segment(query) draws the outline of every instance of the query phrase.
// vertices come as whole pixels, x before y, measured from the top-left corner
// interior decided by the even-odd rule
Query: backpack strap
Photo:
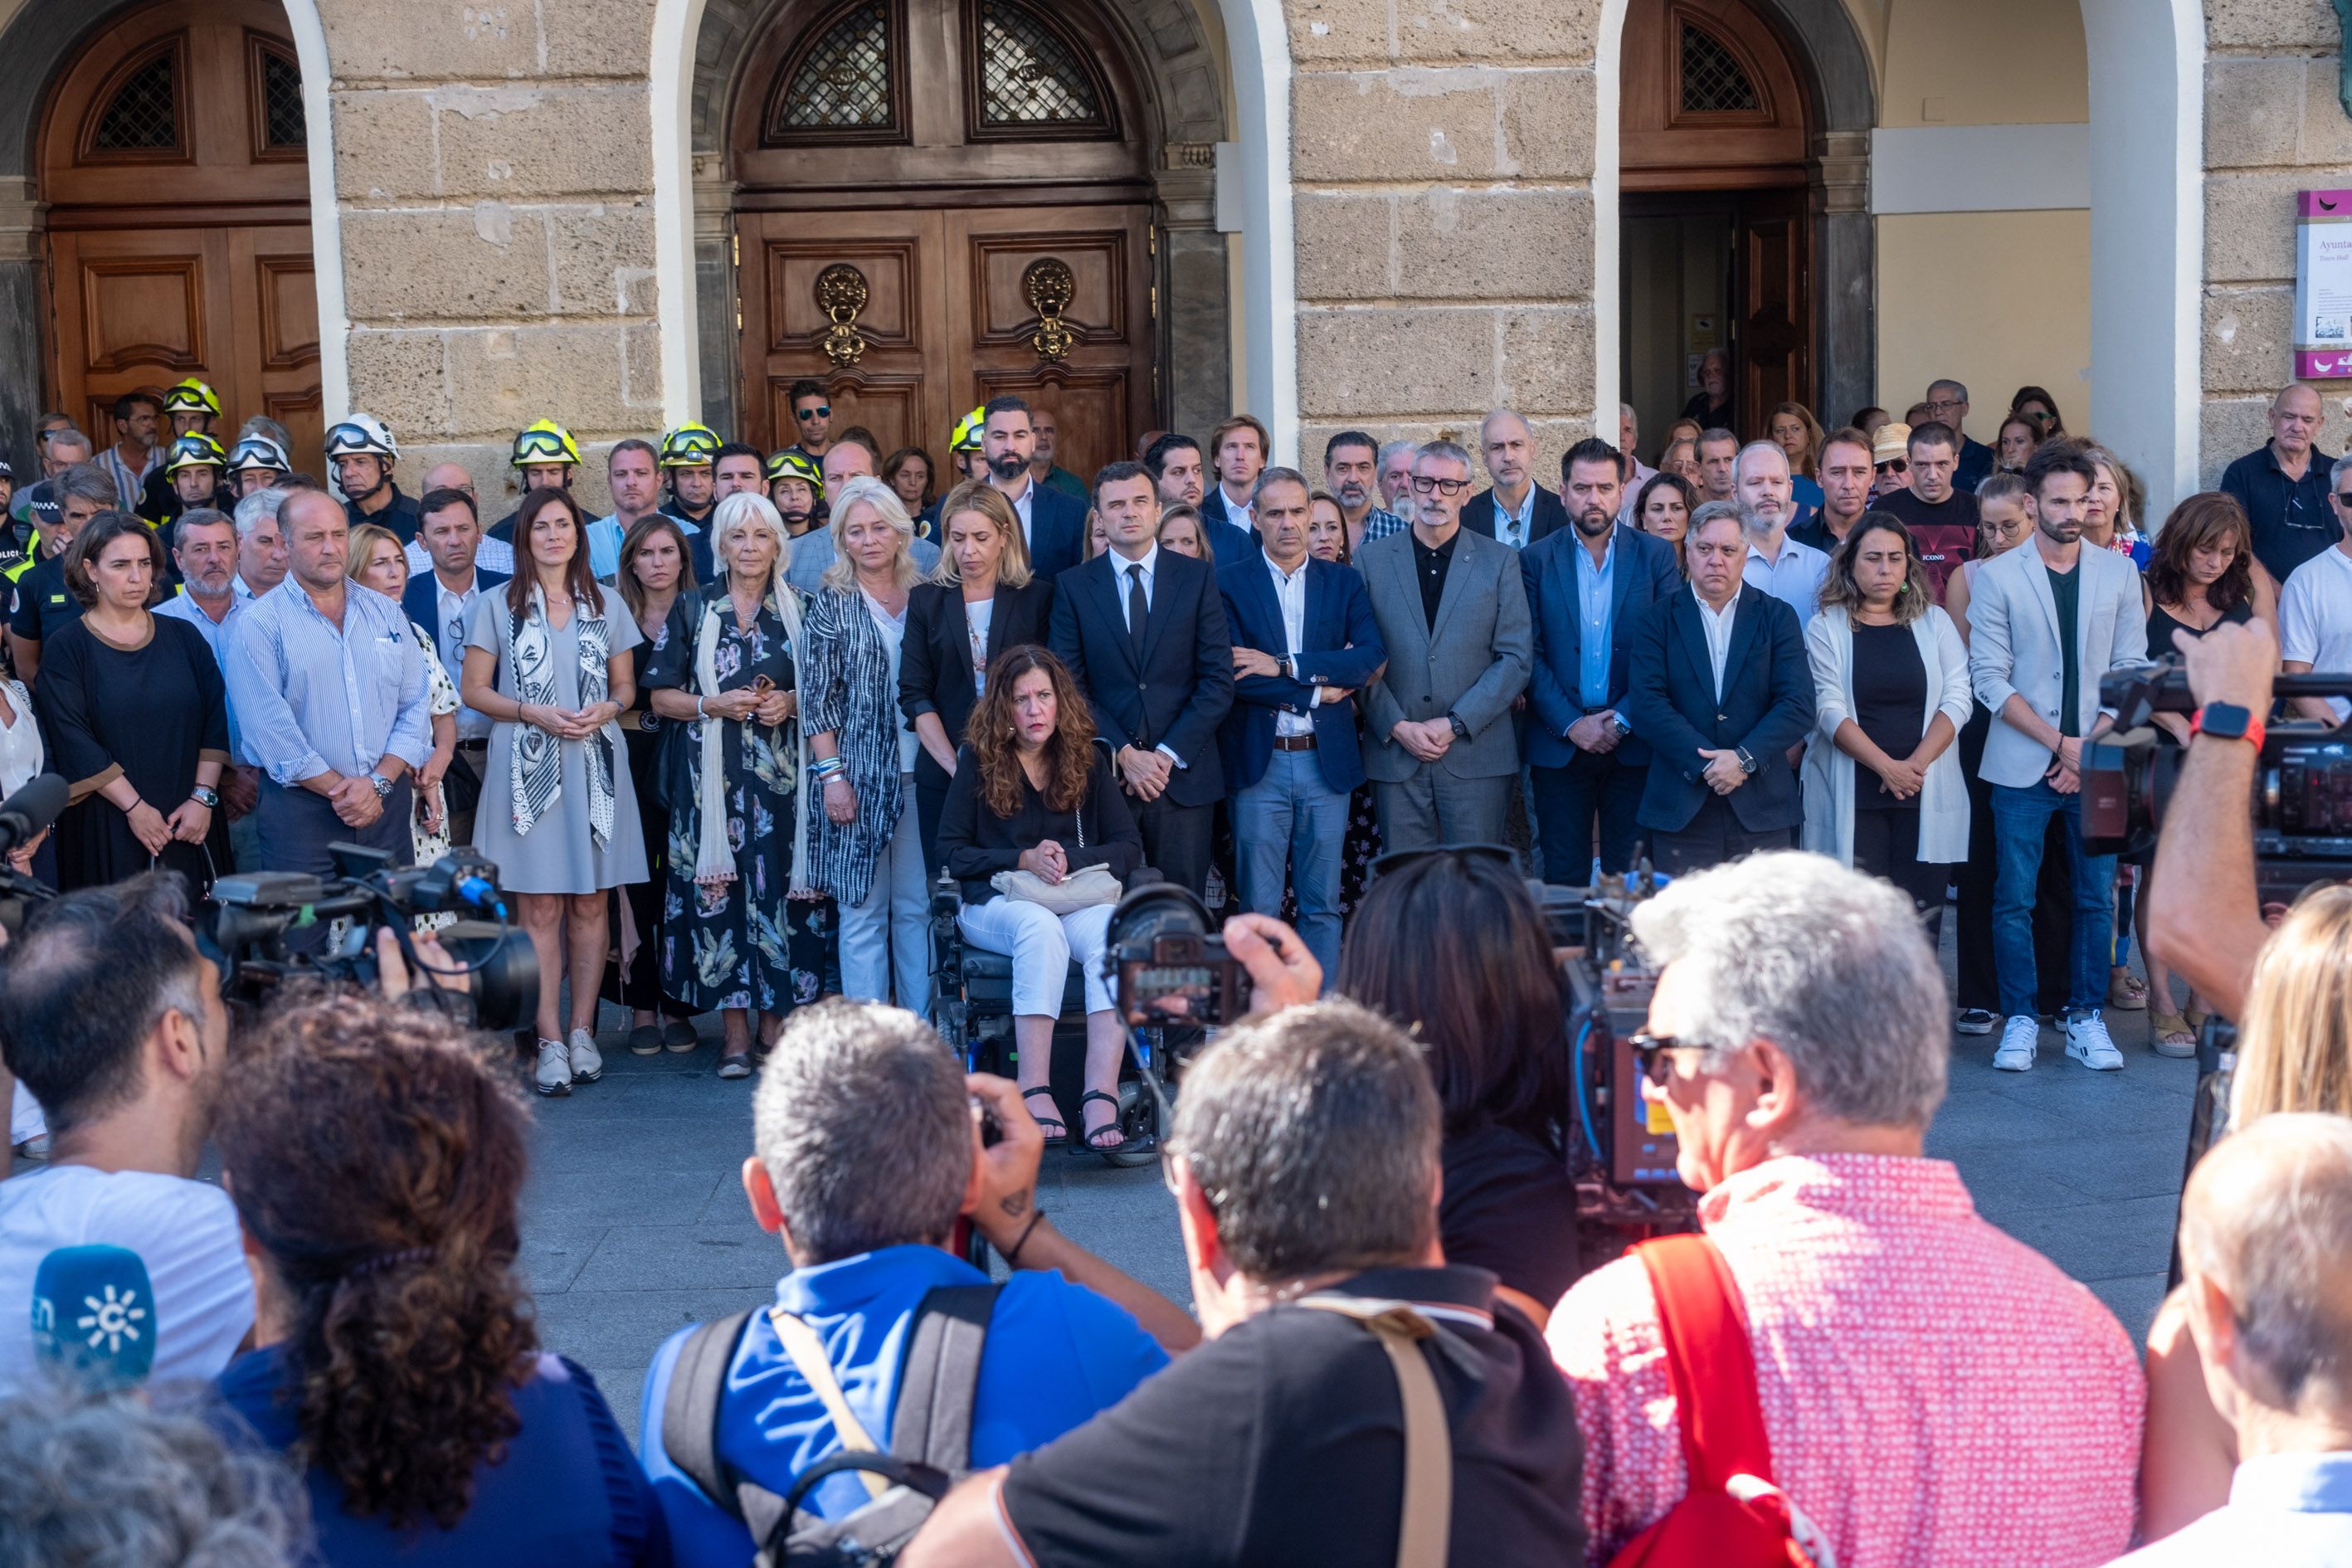
[[[1352,1318],[1372,1331],[1388,1354],[1399,1387],[1403,1413],[1404,1482],[1396,1561],[1399,1568],[1445,1568],[1449,1556],[1453,1468],[1450,1426],[1437,1385],[1420,1342],[1437,1333],[1434,1325],[1405,1302],[1325,1293],[1302,1296],[1294,1304]]]
[[[772,1307],[768,1313],[786,1354],[822,1403],[834,1425],[842,1449],[878,1452],[878,1447],[852,1411],[832,1369],[822,1340],[804,1320]],[[857,1472],[870,1498],[878,1499],[887,1489],[887,1480],[876,1471],[861,1469]]]
[[[1773,1480],[1770,1446],[1762,1418],[1754,1358],[1739,1290],[1718,1248],[1703,1235],[1691,1234],[1655,1238],[1635,1247],[1650,1279],[1658,1306],[1660,1331],[1675,1401],[1691,1494],[1725,1492],[1737,1476],[1748,1476],[1768,1483]]]
[[[972,1419],[982,1354],[1001,1286],[992,1284],[936,1287],[928,1292],[919,1307],[898,1382],[892,1416],[891,1454],[956,1477],[970,1470]]]
[[[664,1397],[662,1447],[669,1461],[698,1487],[706,1498],[731,1513],[737,1507],[735,1489],[719,1457],[717,1432],[719,1408],[736,1348],[753,1312],[747,1310],[695,1326],[680,1347]]]

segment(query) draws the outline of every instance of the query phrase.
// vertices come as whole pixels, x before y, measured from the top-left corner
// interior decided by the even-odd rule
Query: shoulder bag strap
[[[970,1470],[973,1408],[983,1348],[1000,1285],[936,1287],[926,1294],[918,1310],[898,1379],[893,1408],[891,1452],[899,1458],[921,1463],[948,1475],[960,1476]]]
[[[851,1409],[834,1373],[821,1339],[803,1319],[772,1307],[768,1313],[786,1353],[820,1400],[833,1422],[842,1448],[872,1452],[880,1451]],[[883,1477],[872,1471],[861,1470],[858,1474],[870,1498],[879,1498],[889,1485]]]
[[[737,1345],[752,1313],[748,1310],[724,1319],[698,1324],[681,1346],[664,1396],[662,1446],[666,1457],[715,1504],[731,1511],[737,1507],[735,1489],[725,1474],[717,1449],[717,1424],[726,1382]]]
[[[1636,1248],[1654,1287],[1692,1494],[1724,1491],[1735,1476],[1747,1475],[1767,1482],[1774,1480],[1770,1447],[1761,1414],[1754,1357],[1738,1289],[1719,1250],[1704,1235],[1680,1235],[1645,1241]]]
[[[1449,1558],[1453,1462],[1449,1424],[1434,1377],[1419,1342],[1438,1331],[1432,1323],[1405,1302],[1328,1294],[1301,1296],[1295,1305],[1354,1318],[1375,1334],[1389,1356],[1399,1387],[1403,1411],[1404,1484],[1397,1556],[1398,1568],[1445,1568]]]

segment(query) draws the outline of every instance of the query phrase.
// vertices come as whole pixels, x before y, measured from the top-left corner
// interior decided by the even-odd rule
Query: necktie
[[[1129,586],[1128,600],[1128,620],[1131,645],[1139,664],[1144,645],[1148,607],[1144,586],[1141,563],[1133,563],[1129,566]]]

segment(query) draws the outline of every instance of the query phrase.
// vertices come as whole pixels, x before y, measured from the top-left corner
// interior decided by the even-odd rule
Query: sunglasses
[[[1420,494],[1439,493],[1450,498],[1459,495],[1469,487],[1470,481],[1466,479],[1440,479],[1424,476],[1414,476],[1412,480],[1412,489]]]
[[[1892,472],[1899,474],[1907,473],[1909,469],[1908,458],[1898,458],[1875,464],[1875,470],[1880,473]]]
[[[1641,1077],[1654,1086],[1664,1087],[1668,1082],[1669,1053],[1680,1050],[1709,1050],[1715,1047],[1696,1043],[1682,1041],[1673,1036],[1657,1036],[1643,1032],[1631,1036],[1627,1042]]]
[[[832,411],[830,405],[823,405],[809,408],[795,410],[795,417],[804,421],[812,419],[829,416]]]
[[[2347,508],[2352,510],[2352,492],[2339,492],[2335,497],[2336,500]]]
[[[1507,846],[1486,843],[1468,843],[1390,851],[1376,858],[1370,865],[1368,881],[1423,861],[1443,857],[1455,857],[1468,860],[1482,861],[1511,867],[1516,865],[1516,852]]]

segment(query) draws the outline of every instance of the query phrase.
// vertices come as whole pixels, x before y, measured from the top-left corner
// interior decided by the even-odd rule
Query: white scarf
[[[725,884],[738,876],[734,852],[728,837],[723,750],[723,721],[713,715],[700,720],[699,826],[694,881],[704,884]],[[720,693],[715,665],[722,616],[732,614],[730,575],[724,568],[706,605],[697,635],[695,666],[698,697],[709,697]],[[804,789],[808,753],[804,730],[794,721],[793,792],[790,806],[793,826],[789,892],[809,892],[806,817]],[[765,604],[782,625],[795,666],[802,656],[802,626],[798,595],[783,584],[783,563],[780,560],[770,579]]]
[[[511,819],[518,837],[526,836],[561,797],[562,779],[562,741],[537,725],[516,723],[510,748]],[[533,584],[528,613],[511,622],[509,655],[520,702],[553,706],[556,688],[544,584]],[[573,602],[580,706],[584,710],[605,700],[609,665],[609,626],[600,600],[593,605]],[[603,850],[610,841],[615,819],[614,740],[607,728],[601,727],[584,743],[591,829],[595,848]]]

